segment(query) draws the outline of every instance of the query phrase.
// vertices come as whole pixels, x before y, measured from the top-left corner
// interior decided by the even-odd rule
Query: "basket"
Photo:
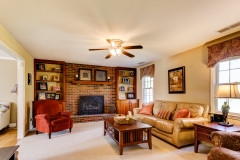
[[[116,122],[119,124],[133,124],[134,123],[134,119],[132,118],[127,119],[129,120],[125,119],[128,118],[126,116],[121,114],[122,115],[118,114],[114,116],[115,123]]]

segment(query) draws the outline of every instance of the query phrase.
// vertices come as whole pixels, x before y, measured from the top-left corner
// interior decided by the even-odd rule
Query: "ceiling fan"
[[[120,55],[123,54],[131,58],[135,57],[136,56],[128,52],[125,51],[128,49],[140,49],[144,48],[140,45],[130,46],[122,46],[123,41],[119,39],[106,39],[107,41],[110,45],[110,47],[108,48],[91,49],[88,50],[90,51],[105,50],[109,50],[110,53],[105,57],[105,59],[109,59],[112,56]]]

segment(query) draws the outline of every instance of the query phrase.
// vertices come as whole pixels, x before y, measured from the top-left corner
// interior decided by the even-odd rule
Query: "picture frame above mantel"
[[[92,70],[90,69],[84,69],[80,68],[79,71],[79,81],[91,81],[92,79]]]

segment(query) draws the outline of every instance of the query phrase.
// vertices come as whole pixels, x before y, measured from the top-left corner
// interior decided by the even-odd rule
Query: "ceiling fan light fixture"
[[[112,56],[116,56],[116,55],[120,56],[122,53],[123,48],[121,47],[111,47],[110,46],[109,51],[112,55]]]

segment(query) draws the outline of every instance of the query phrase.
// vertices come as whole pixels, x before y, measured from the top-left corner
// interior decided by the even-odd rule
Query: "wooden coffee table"
[[[195,133],[194,142],[194,152],[198,153],[198,148],[200,141],[203,141],[214,144],[213,143],[210,136],[212,131],[218,131],[233,132],[240,131],[240,126],[235,125],[231,127],[227,127],[220,125],[218,125],[218,122],[212,122],[214,123],[207,122],[203,122],[201,123],[194,123],[194,135]]]
[[[136,121],[132,124],[119,124],[116,122],[115,122],[113,118],[105,118],[104,121],[104,135],[105,137],[106,133],[119,145],[119,154],[122,155],[123,153],[123,147],[125,146],[134,145],[142,143],[148,143],[149,149],[152,149],[152,145],[151,130],[152,126],[145,124],[135,120]]]

